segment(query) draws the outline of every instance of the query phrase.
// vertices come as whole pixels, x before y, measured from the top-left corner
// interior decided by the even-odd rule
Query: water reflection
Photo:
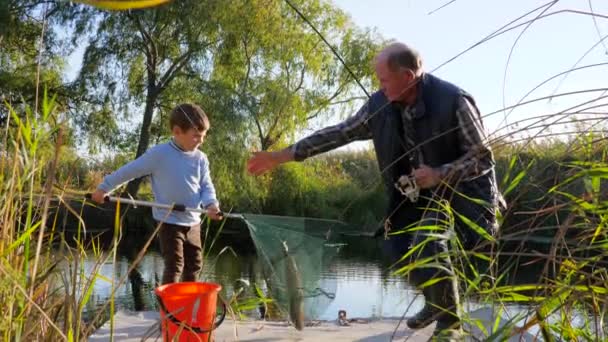
[[[336,320],[339,310],[345,310],[349,318],[399,317],[408,316],[422,308],[423,300],[404,278],[392,275],[380,258],[378,249],[370,239],[351,244],[340,251],[327,268],[321,271],[318,288],[327,289],[336,297],[322,296],[310,297],[305,300],[306,315],[309,319]],[[216,253],[205,255],[201,280],[221,284],[223,288],[221,294],[225,298],[229,298],[238,290],[237,285],[245,282],[258,284],[265,290],[262,273],[252,246],[244,244],[233,252]],[[146,253],[137,266],[127,277],[128,281],[116,290],[115,301],[117,310],[123,309],[137,311],[158,310],[152,290],[158,285],[163,269],[162,257],[154,246]],[[108,300],[113,286],[102,278],[118,280],[126,275],[141,248],[133,245],[122,245],[116,263],[108,262],[98,268],[101,279],[95,283],[91,304],[87,306],[87,310],[92,311]],[[539,273],[522,265],[523,272],[517,273],[518,283],[536,283]],[[510,305],[504,308],[503,316],[510,318],[521,313],[526,316],[529,307]],[[85,261],[84,265],[86,274],[91,273],[99,259],[91,255]],[[587,321],[580,314],[572,324],[583,327]],[[465,302],[468,313],[484,305]],[[252,317],[259,318],[261,313],[257,310],[245,312]],[[223,246],[230,245],[230,241],[223,241],[217,244]],[[139,238],[125,241],[143,241]],[[557,316],[549,321],[560,320]],[[530,332],[537,333],[537,327]]]
[[[392,317],[401,316],[415,295],[412,288],[401,278],[385,274],[380,260],[350,260],[346,257],[339,255],[321,275],[319,289],[335,289],[335,297],[331,298],[322,294],[306,299],[305,304],[308,309],[307,316],[325,320],[336,319],[338,310],[345,309],[350,317]],[[158,285],[163,267],[162,257],[158,251],[150,250],[130,274],[126,283],[117,289],[115,299],[118,308],[138,311],[157,310],[152,290]],[[203,266],[201,280],[223,284],[222,295],[228,299],[235,291],[235,285],[239,279],[244,279],[251,283],[263,284],[262,277],[256,265],[255,255],[234,255],[227,252],[220,255],[208,255]],[[99,272],[102,277],[109,279],[119,279],[125,275],[135,257],[127,253],[120,256],[115,265],[107,263],[100,267]],[[107,281],[98,280],[93,291],[95,300],[101,304],[109,298],[112,287]],[[92,256],[85,260],[85,269],[92,270],[98,259]],[[420,308],[421,301],[416,300],[409,310],[416,310]]]

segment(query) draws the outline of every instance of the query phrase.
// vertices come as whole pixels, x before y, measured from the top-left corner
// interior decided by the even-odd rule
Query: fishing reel
[[[399,177],[398,181],[394,184],[397,189],[413,203],[417,202],[419,197],[420,189],[417,185],[415,178],[412,173],[409,175],[403,175]]]

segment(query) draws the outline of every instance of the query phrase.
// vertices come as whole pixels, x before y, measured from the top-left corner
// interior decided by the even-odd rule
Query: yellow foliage
[[[73,0],[73,2],[77,2],[93,6],[99,8],[109,10],[121,10],[140,9],[152,7],[161,5],[169,2],[171,0],[134,0],[136,1],[128,0]]]

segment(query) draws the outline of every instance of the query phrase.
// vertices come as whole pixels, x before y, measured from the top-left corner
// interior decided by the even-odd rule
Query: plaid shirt
[[[471,180],[486,174],[491,171],[494,165],[492,152],[477,109],[465,97],[461,97],[455,112],[459,125],[458,135],[462,151],[466,151],[460,158],[449,163],[442,165],[438,168],[443,179],[450,179],[464,181]],[[322,129],[303,139],[291,146],[296,161],[301,161],[307,158],[339,147],[354,141],[372,139],[372,134],[366,122],[375,114],[369,112],[367,102],[355,114],[339,124]],[[412,107],[407,107],[403,111],[411,111]],[[405,117],[408,113],[402,113]]]

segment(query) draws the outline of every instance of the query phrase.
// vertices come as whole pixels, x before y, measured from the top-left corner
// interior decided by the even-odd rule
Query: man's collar
[[[416,92],[416,101],[413,107],[412,116],[417,119],[422,117],[426,114],[426,110],[423,98],[423,92],[424,84],[426,81],[426,74],[422,73],[419,77],[418,81],[416,84],[417,89]]]

